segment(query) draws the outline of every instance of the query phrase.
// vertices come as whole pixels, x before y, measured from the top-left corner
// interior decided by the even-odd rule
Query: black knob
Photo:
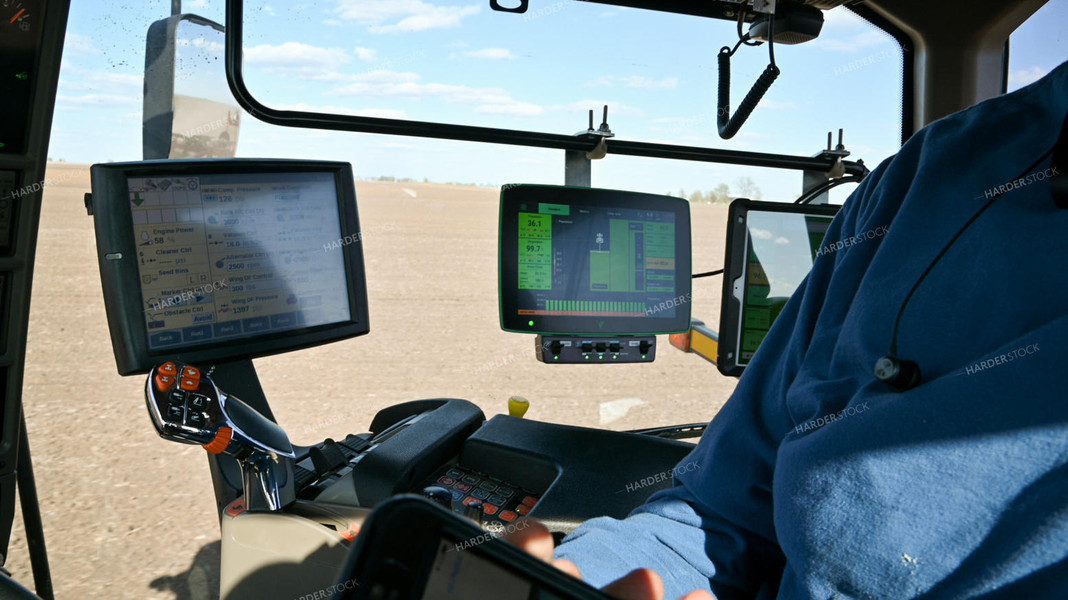
[[[452,506],[452,496],[451,492],[442,486],[433,485],[424,488],[422,491],[422,495],[426,498],[442,506],[447,509],[451,510]]]
[[[893,390],[897,392],[904,392],[917,386],[921,379],[921,372],[918,364],[913,361],[898,359],[889,355],[878,360],[874,369],[874,373],[877,379],[884,382]]]
[[[482,524],[483,512],[483,504],[479,500],[466,505],[465,512],[464,511],[465,516],[480,525]]]

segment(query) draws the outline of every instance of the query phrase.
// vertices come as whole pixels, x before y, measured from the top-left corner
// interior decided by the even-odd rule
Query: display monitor
[[[140,373],[167,359],[205,365],[299,349],[369,332],[362,248],[351,165],[339,162],[285,160],[215,159],[211,160],[165,160],[92,165],[91,208],[95,218],[98,256],[106,310],[119,373]]]
[[[672,333],[689,330],[690,322],[691,274],[690,206],[685,199],[633,192],[571,187],[512,184],[502,188],[500,207],[499,273],[501,326],[508,331],[542,334],[608,336]]]
[[[800,205],[738,199],[729,206],[717,366],[724,375],[740,375],[749,363],[784,306],[811,269],[830,224],[840,207],[835,205]]]

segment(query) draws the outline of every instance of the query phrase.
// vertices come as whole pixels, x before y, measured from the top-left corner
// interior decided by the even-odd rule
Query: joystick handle
[[[161,437],[183,443],[203,445],[207,451],[216,454],[225,453],[242,459],[254,450],[294,458],[293,448],[283,429],[237,398],[218,389],[211,379],[194,366],[167,361],[153,369],[146,384],[146,403],[151,418]]]
[[[218,389],[210,378],[192,365],[169,361],[154,368],[148,376],[145,395],[148,412],[159,435],[165,439],[188,444],[200,444],[210,453],[231,455],[240,461],[243,473],[246,503],[253,497],[254,490],[264,498],[268,510],[279,510],[282,500],[275,468],[279,457],[296,458],[287,434],[276,424],[237,398]]]

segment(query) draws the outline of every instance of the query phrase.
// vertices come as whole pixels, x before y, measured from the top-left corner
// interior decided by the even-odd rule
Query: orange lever
[[[204,449],[210,453],[215,454],[220,454],[226,450],[232,440],[233,432],[231,428],[223,426],[225,427],[220,427],[214,439],[207,444],[203,445]]]

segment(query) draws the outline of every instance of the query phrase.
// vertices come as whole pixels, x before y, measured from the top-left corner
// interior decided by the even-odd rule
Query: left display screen
[[[116,363],[120,374],[144,373],[167,359],[205,365],[255,358],[341,340],[369,333],[366,279],[352,165],[332,160],[242,159],[162,160],[99,164],[91,166],[92,190],[89,209],[93,215],[102,287]]]
[[[261,173],[247,174],[130,177],[127,183],[149,351],[177,348],[346,321],[350,316],[343,253],[329,251],[342,236],[334,177],[329,173]]]

